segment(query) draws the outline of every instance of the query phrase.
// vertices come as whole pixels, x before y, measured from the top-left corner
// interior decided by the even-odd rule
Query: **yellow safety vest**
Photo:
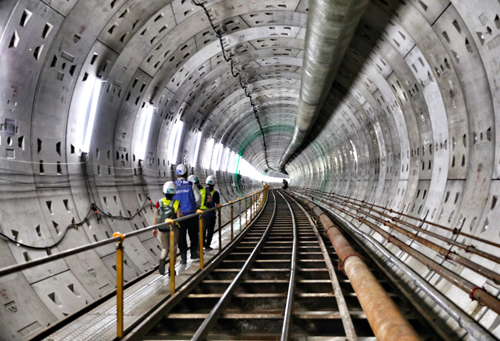
[[[179,210],[180,202],[178,200],[174,200],[173,209],[174,207],[174,213],[177,214],[178,208]],[[163,198],[161,199],[164,206],[168,206],[170,204],[170,200],[165,199],[167,198]]]
[[[200,189],[201,199],[201,205],[200,209],[203,210],[205,210],[209,208],[205,206],[206,194],[206,187],[202,187],[204,188]],[[213,196],[216,191],[214,190],[213,189],[210,193],[211,196],[213,197]]]

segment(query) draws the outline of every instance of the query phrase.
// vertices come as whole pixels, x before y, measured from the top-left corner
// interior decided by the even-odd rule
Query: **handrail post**
[[[253,195],[251,195],[250,198],[250,221],[254,220],[253,219]]]
[[[229,201],[231,212],[231,242],[233,241],[234,237],[234,223],[233,225],[234,212],[233,201]]]
[[[248,227],[248,223],[247,214],[248,207],[246,206],[248,206],[247,201],[247,196],[243,197],[245,198],[245,228]]]
[[[113,233],[113,237],[119,237],[122,239],[117,243],[116,252],[116,263],[117,283],[116,287],[117,293],[116,298],[117,296],[117,338],[122,338],[124,329],[123,322],[124,301],[123,290],[123,283],[124,285],[123,276],[123,247],[124,235],[118,232]]]
[[[252,194],[251,199],[251,220],[252,222],[254,218],[255,206],[254,208],[255,203],[255,199],[254,194]]]
[[[222,244],[221,227],[221,207],[222,207],[219,203],[218,208],[218,227],[219,245],[219,252],[223,251],[222,250]]]
[[[175,239],[174,241],[175,236],[174,231],[175,225],[172,221],[171,223],[170,230],[170,256],[169,254],[170,262],[170,296],[174,295],[175,291],[175,268],[176,254],[174,249],[175,247]]]
[[[202,220],[203,211],[199,209],[198,208],[197,213],[199,213],[199,247],[200,265],[200,269],[202,270],[204,269],[204,265],[203,246],[203,242],[204,238],[203,233],[203,218]]]
[[[241,198],[238,198],[239,206],[239,232],[240,234],[242,230],[241,219]]]

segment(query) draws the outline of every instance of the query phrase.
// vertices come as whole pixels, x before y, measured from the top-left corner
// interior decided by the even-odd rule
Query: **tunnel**
[[[499,301],[500,282],[450,259],[452,253],[499,274],[500,264],[469,250],[500,256],[499,198],[500,158],[497,112],[500,108],[500,1],[490,0],[155,0],[1,0],[0,5],[0,200],[0,268],[20,264],[112,237],[113,233],[137,231],[153,224],[155,202],[162,197],[162,184],[175,178],[176,165],[183,163],[204,182],[208,175],[215,175],[223,204],[259,191],[264,182],[279,189],[284,178],[289,182],[289,190],[331,210],[377,242],[495,338],[500,338],[500,315],[473,297],[477,287]],[[113,244],[0,278],[0,340],[24,340],[115,290],[116,268]],[[422,230],[441,234],[448,239],[434,242],[449,251],[444,255],[408,237],[403,237],[381,223],[376,226],[475,286],[473,290],[463,290],[359,219],[334,207],[356,204],[394,213],[418,226],[411,231],[420,237]],[[128,282],[158,265],[159,241],[149,233],[126,240],[124,276]],[[462,324],[441,308],[402,271],[397,271],[400,281],[412,288],[414,299],[430,307],[454,339],[474,339]],[[330,49],[329,60],[306,70],[308,55],[319,59]],[[327,39],[314,45],[315,32]],[[326,2],[329,10],[310,10]],[[386,267],[395,266],[386,259]]]

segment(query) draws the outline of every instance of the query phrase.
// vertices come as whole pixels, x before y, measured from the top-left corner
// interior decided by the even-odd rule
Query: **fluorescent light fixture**
[[[222,152],[223,145],[219,142],[215,147],[214,156],[212,159],[212,167],[211,167],[214,171],[218,171],[219,169],[220,159]]]
[[[236,161],[235,156],[236,158],[236,153],[233,151],[230,152],[230,153],[228,165],[228,172],[233,173],[235,172],[236,168]]]
[[[194,156],[192,160],[192,167],[196,167],[198,159],[199,152],[202,135],[202,133],[201,131],[197,133],[196,137],[196,141],[194,153]]]
[[[84,134],[82,152],[88,152],[90,148],[90,143],[92,135],[94,122],[101,89],[104,82],[96,78],[89,100],[85,117]]]
[[[140,119],[139,126],[137,132],[139,134],[136,141],[136,148],[134,153],[138,159],[144,160],[147,146],[149,138],[150,130],[152,119],[155,109],[153,106],[148,106],[143,112]]]
[[[227,171],[228,167],[229,155],[230,150],[227,146],[226,148],[224,148],[222,159],[222,169],[223,171]]]
[[[203,168],[208,169],[210,168],[210,163],[213,149],[214,145],[214,140],[212,137],[207,143],[204,154],[203,161]]]
[[[183,129],[183,122],[179,119],[174,125],[171,130],[169,144],[169,159],[172,164],[176,163],[177,161],[178,152],[180,147],[180,143]]]

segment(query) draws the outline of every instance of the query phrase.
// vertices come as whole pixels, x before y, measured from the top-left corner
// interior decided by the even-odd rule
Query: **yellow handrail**
[[[0,277],[60,259],[115,242],[117,243],[116,250],[117,296],[117,338],[122,338],[124,330],[123,314],[124,310],[124,274],[123,270],[124,252],[123,242],[126,238],[134,236],[162,227],[170,226],[170,293],[172,296],[175,292],[175,238],[174,227],[177,222],[184,221],[195,215],[199,215],[200,257],[200,269],[204,269],[203,244],[203,222],[202,217],[203,213],[218,210],[219,234],[219,252],[222,251],[221,232],[221,209],[229,205],[231,209],[231,242],[234,238],[234,202],[231,201],[224,205],[219,204],[215,207],[204,211],[200,210],[191,215],[176,219],[166,219],[165,222],[150,226],[143,229],[124,234],[117,232],[114,233],[112,238],[106,239],[99,242],[87,244],[76,248],[67,250],[56,254],[24,263],[11,266],[0,269]],[[251,222],[263,206],[263,201],[255,208],[256,195],[262,195],[263,200],[266,196],[270,186],[265,186],[261,191],[251,194],[250,218]],[[241,202],[245,199],[245,227],[248,227],[247,210],[248,212],[248,196],[235,200],[239,203],[240,211],[240,228],[239,233],[242,233],[241,224]]]

